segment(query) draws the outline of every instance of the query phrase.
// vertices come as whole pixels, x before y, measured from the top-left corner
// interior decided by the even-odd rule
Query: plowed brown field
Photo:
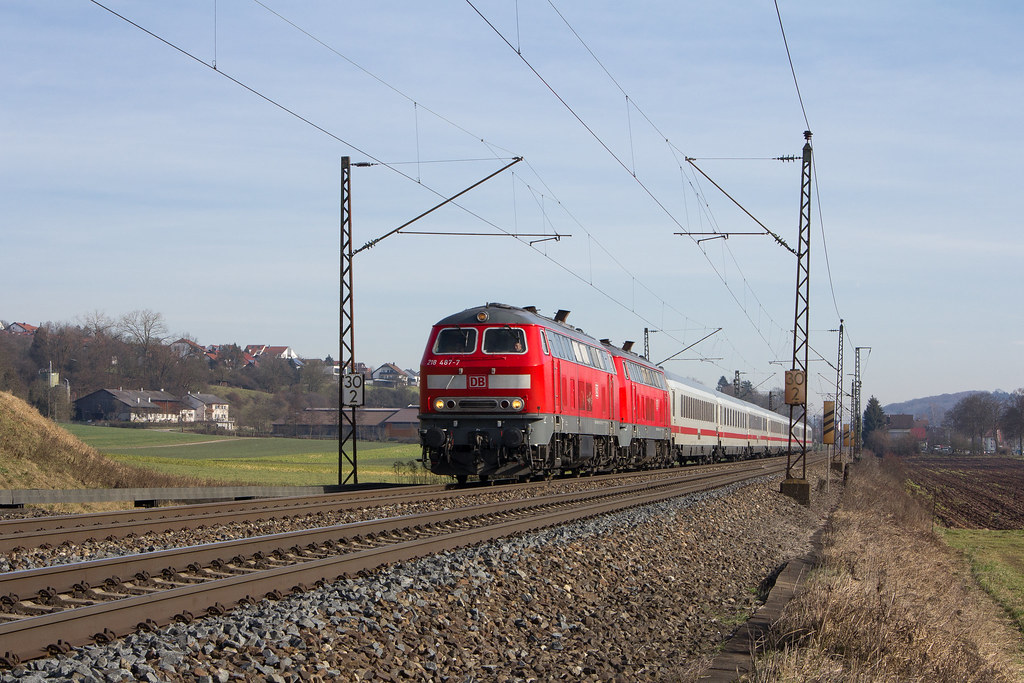
[[[982,529],[1024,529],[1024,460],[992,456],[919,456],[901,459],[907,470],[907,477],[918,486],[927,506],[934,504],[935,515],[944,526],[951,528]]]

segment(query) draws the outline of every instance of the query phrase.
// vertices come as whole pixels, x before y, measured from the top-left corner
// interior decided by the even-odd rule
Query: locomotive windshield
[[[523,330],[518,328],[504,327],[502,328],[491,328],[484,331],[483,342],[483,352],[488,353],[525,353],[526,349],[525,335]]]
[[[473,328],[446,328],[439,332],[435,341],[433,352],[437,354],[469,354],[475,352],[477,340],[477,330]]]

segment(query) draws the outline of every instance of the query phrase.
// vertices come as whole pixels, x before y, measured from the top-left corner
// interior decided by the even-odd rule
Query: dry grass
[[[192,478],[166,475],[121,464],[107,458],[42,416],[28,404],[9,393],[0,392],[0,488],[70,489],[75,488],[119,488],[206,485],[204,481]]]
[[[1023,680],[1024,672],[1019,659],[1023,638],[973,581],[966,563],[933,532],[930,516],[905,492],[896,463],[887,460],[881,467],[874,458],[867,458],[856,466],[848,488],[824,535],[823,565],[809,578],[804,590],[789,604],[767,643],[768,652],[757,660],[755,672],[746,681],[914,681],[942,682]]]

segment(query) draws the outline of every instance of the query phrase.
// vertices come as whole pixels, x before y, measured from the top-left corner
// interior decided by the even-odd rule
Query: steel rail
[[[315,505],[319,502],[358,502],[386,504],[392,501],[402,501],[435,492],[443,496],[451,496],[480,487],[472,485],[455,488],[450,484],[436,485],[402,486],[389,488],[315,494],[302,494],[252,499],[225,500],[165,506],[154,508],[140,508],[78,514],[0,519],[0,538],[13,534],[104,525],[153,519],[164,519],[202,514],[211,515],[258,509],[283,510],[306,504]],[[511,486],[520,490],[536,486],[543,486],[546,482],[486,485],[488,492]],[[605,475],[599,478],[608,478],[636,476],[636,472],[627,474]]]
[[[338,493],[291,496],[245,500],[219,501],[215,502],[78,514],[35,517],[22,517],[0,520],[0,543],[17,534],[28,534],[58,529],[62,530],[96,528],[121,523],[132,523],[147,520],[163,520],[203,515],[210,516],[255,510],[285,511],[307,505],[315,507],[325,504],[340,504],[351,507],[362,507],[369,503],[387,504],[391,500],[401,501],[412,496],[434,493],[443,494],[447,487],[442,485],[430,485]]]
[[[8,605],[18,602],[21,597],[35,595],[44,590],[52,594],[75,592],[82,593],[102,585],[117,585],[140,575],[170,575],[186,571],[190,565],[207,566],[214,562],[223,562],[244,557],[267,556],[277,551],[301,548],[332,542],[352,542],[363,537],[440,524],[475,517],[547,507],[570,501],[596,500],[721,476],[717,473],[686,472],[675,478],[625,484],[580,492],[568,492],[514,501],[502,501],[427,513],[407,515],[229,540],[212,543],[11,572],[0,574],[0,600]]]
[[[306,585],[324,582],[356,572],[513,534],[528,531],[702,491],[782,471],[781,463],[768,467],[760,464],[746,472],[730,471],[717,476],[678,480],[675,485],[648,487],[624,500],[620,497],[593,502],[593,491],[575,495],[586,499],[583,505],[529,517],[431,537],[400,542],[387,546],[214,580],[199,584],[179,587],[151,595],[137,596],[56,613],[30,617],[0,625],[0,637],[5,653],[2,658],[8,665],[26,659],[60,652],[91,642],[107,642],[138,628],[152,628],[175,621],[188,621],[196,615],[220,613],[227,609],[224,605],[255,600],[254,596],[281,597],[288,590],[305,590]]]
[[[509,490],[521,491],[547,486],[548,482],[451,489],[442,486],[416,487],[413,491],[389,489],[336,494],[265,499],[250,501],[229,501],[141,510],[126,510],[78,515],[39,517],[0,520],[0,553],[23,548],[124,537],[130,534],[158,533],[226,522],[241,522],[262,520],[272,517],[294,516],[414,502],[459,497],[476,493]],[[612,479],[635,477],[635,473],[610,475]],[[717,467],[739,466],[743,463],[727,463]],[[689,471],[707,471],[708,465]],[[653,470],[642,474],[655,474],[659,472]]]

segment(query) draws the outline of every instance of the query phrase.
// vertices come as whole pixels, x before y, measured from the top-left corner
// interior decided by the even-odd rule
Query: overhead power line
[[[416,183],[439,197],[444,198],[444,194],[401,171],[395,166],[410,163],[422,164],[424,161],[391,163],[383,160],[325,128],[287,106],[227,73],[215,63],[208,63],[201,58],[96,0],[90,0],[93,4],[201,65],[331,138],[374,161],[356,162],[351,166],[384,166],[405,179]],[[534,245],[547,240],[528,240],[523,238],[538,237],[536,233],[519,233],[505,229],[492,221],[456,202],[445,202],[457,207],[482,222],[509,236],[514,237],[606,298],[649,324],[655,324],[625,302],[615,298],[606,290],[594,284],[593,280],[584,277]],[[258,0],[253,1],[356,68],[362,71],[388,88],[461,131],[471,135],[468,130],[422,105],[345,56],[301,27],[287,19]],[[602,250],[610,256],[636,283],[640,281],[629,271],[576,219],[572,218]],[[692,320],[670,305],[646,286],[639,283],[659,301],[686,320]],[[474,135],[473,137],[489,149],[502,148]],[[527,166],[544,183],[539,173],[527,162]],[[570,236],[555,234],[552,238]],[[496,153],[494,160],[502,160]],[[453,161],[473,161],[466,159]]]
[[[789,64],[796,92],[807,130],[813,130],[809,123],[806,111],[800,91],[792,58],[784,28],[780,10],[778,4],[778,0],[775,0],[774,3],[778,17],[779,25]]]
[[[466,2],[497,36],[509,47],[544,86],[615,161],[621,167],[628,172],[633,179],[672,222],[685,231],[682,224],[667,207],[640,178],[636,172],[635,165],[628,165],[582,117],[526,57],[502,33],[482,12],[471,0]],[[551,7],[585,49],[598,64],[611,81],[627,100],[627,117],[631,108],[635,109],[661,137],[673,152],[678,151],[685,156],[664,134],[654,122],[647,116],[605,66],[565,17],[554,5],[552,0],[548,0]],[[712,261],[706,250],[701,248],[702,253],[737,304],[771,350],[775,351],[738,297],[720,270]],[[775,232],[767,231],[782,245],[789,248]],[[777,329],[784,329],[768,315],[770,319]],[[789,157],[775,157],[780,160],[789,160]],[[630,123],[630,139],[632,139],[632,131]],[[677,158],[677,165],[683,169]]]

